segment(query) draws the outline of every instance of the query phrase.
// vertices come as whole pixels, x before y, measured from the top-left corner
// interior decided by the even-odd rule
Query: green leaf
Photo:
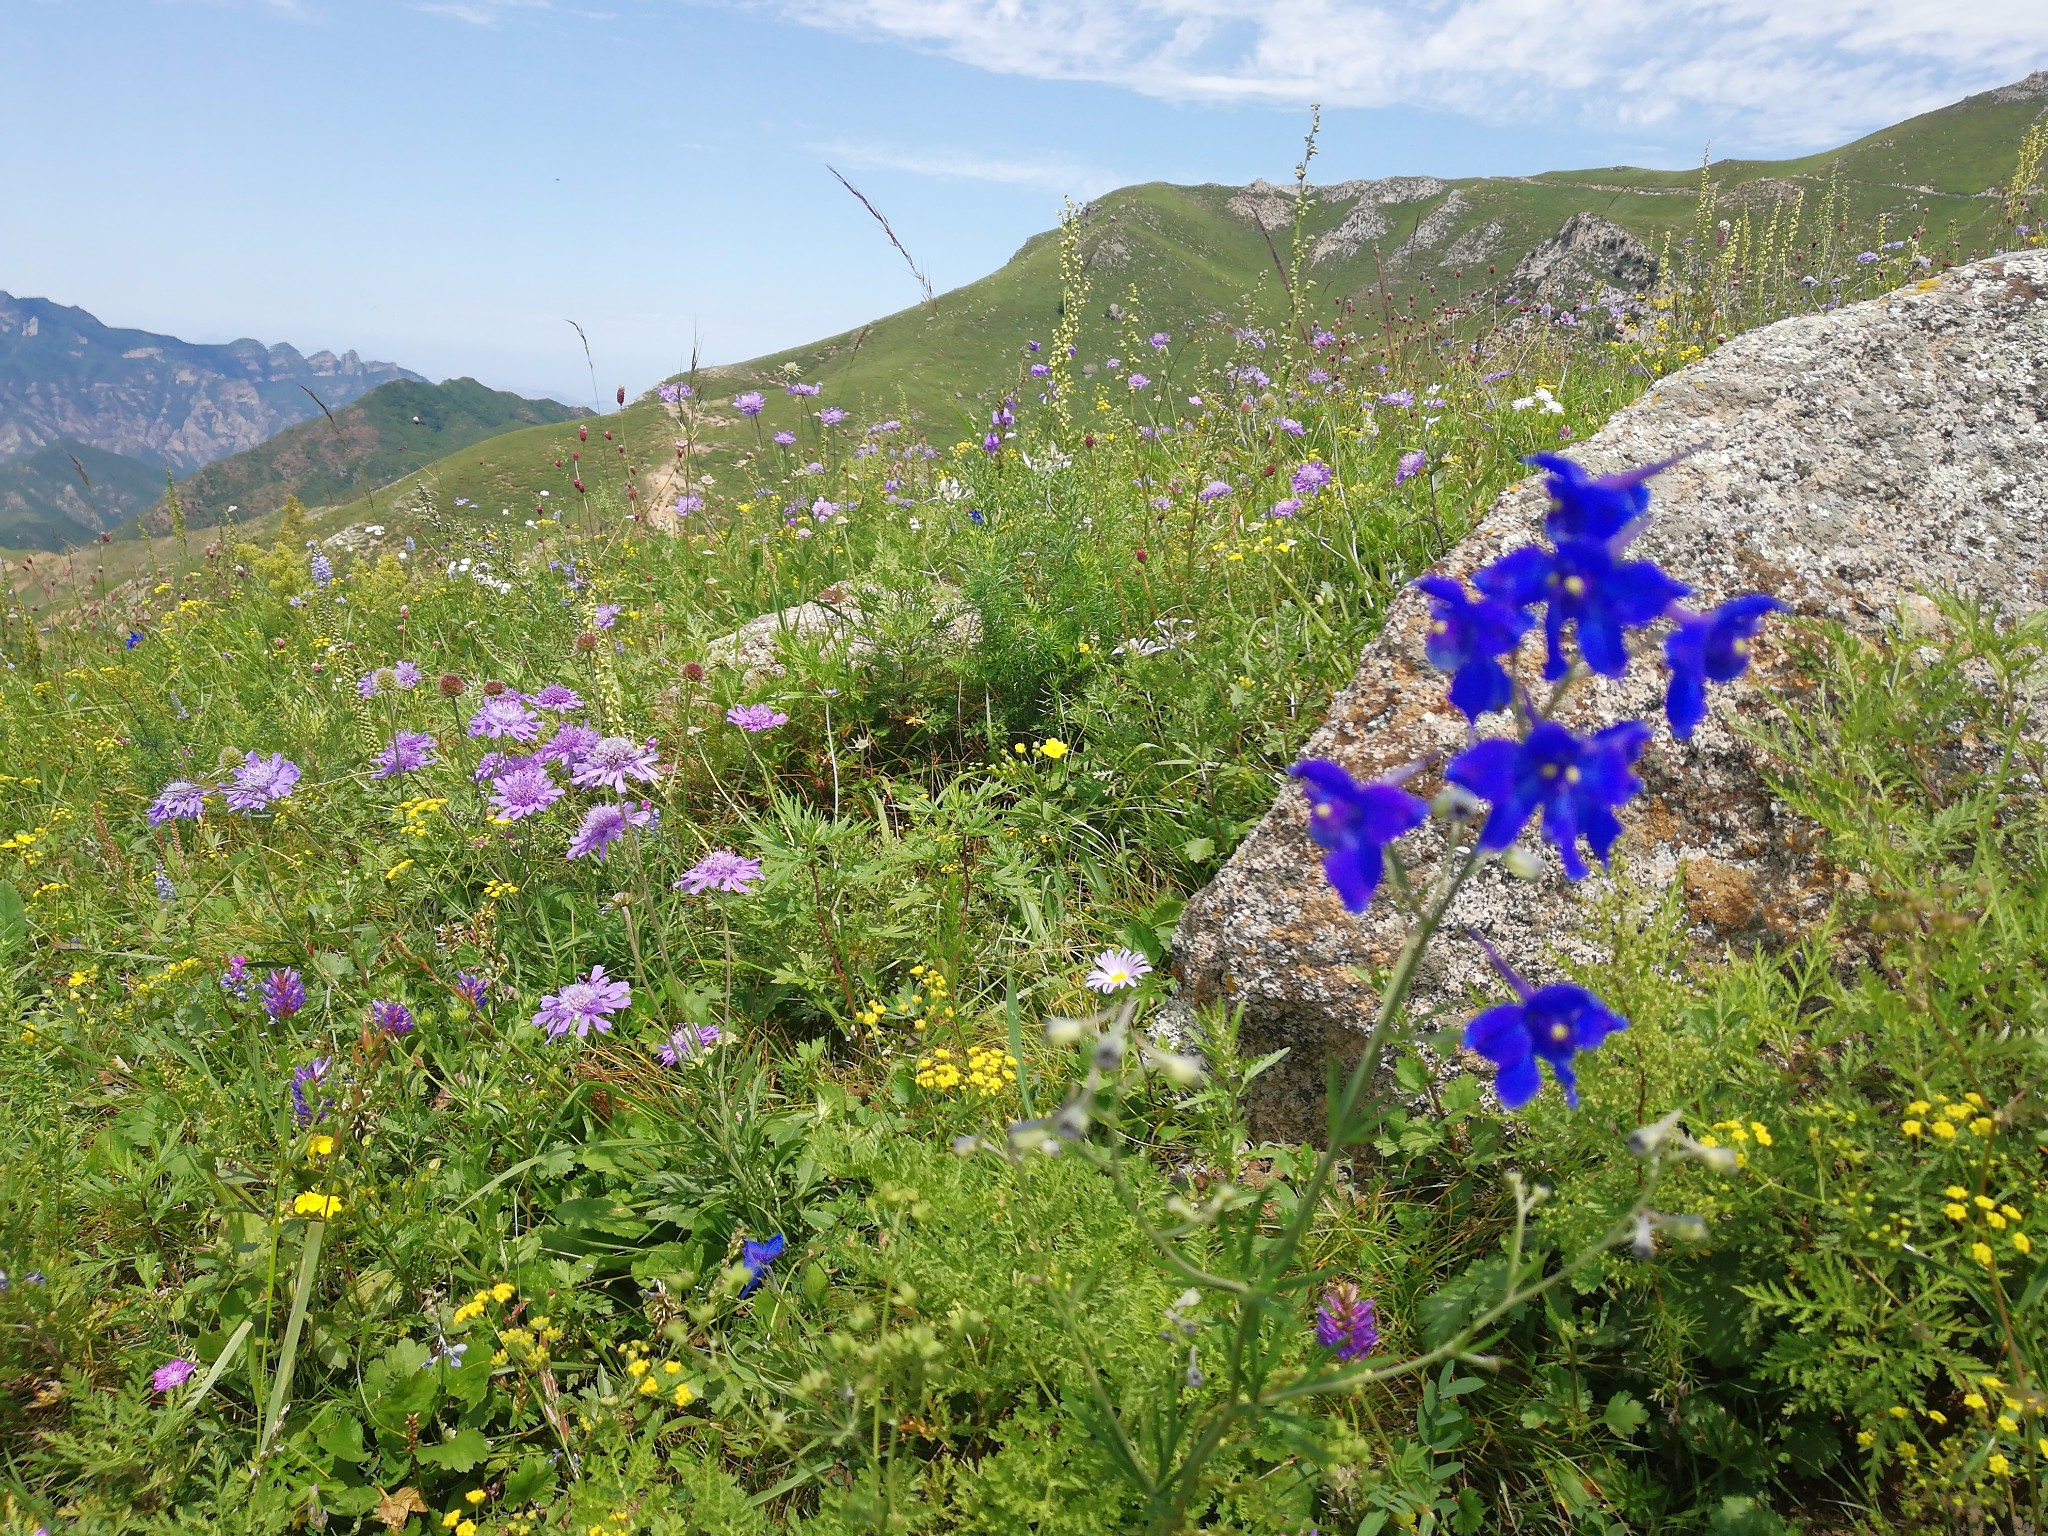
[[[370,1454],[365,1446],[363,1424],[354,1415],[341,1411],[331,1404],[318,1416],[314,1439],[315,1443],[339,1460],[356,1463],[366,1460]]]
[[[501,1503],[508,1507],[540,1502],[549,1496],[557,1481],[556,1469],[542,1458],[527,1458],[507,1477]]]
[[[490,1446],[484,1435],[474,1428],[464,1428],[452,1438],[435,1445],[421,1447],[416,1453],[418,1460],[457,1473],[466,1473],[483,1461],[489,1452]]]
[[[0,955],[8,954],[26,939],[28,932],[28,922],[25,904],[17,889],[9,882],[0,880]]]
[[[1216,845],[1213,839],[1203,836],[1190,839],[1182,845],[1181,852],[1188,863],[1198,865],[1210,861],[1215,855]]]
[[[1631,1439],[1648,1422],[1649,1413],[1646,1407],[1624,1390],[1613,1393],[1604,1410],[1603,1421],[1610,1433],[1623,1440]]]

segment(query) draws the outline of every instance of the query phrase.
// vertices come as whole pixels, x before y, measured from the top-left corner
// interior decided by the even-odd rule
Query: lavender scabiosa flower
[[[487,697],[468,723],[467,734],[474,739],[509,739],[521,742],[531,741],[540,731],[540,719],[518,699],[509,693]]]
[[[1154,969],[1143,955],[1126,948],[1110,948],[1097,956],[1083,983],[1089,990],[1106,995],[1134,987]]]
[[[1168,333],[1153,333],[1149,338],[1149,345],[1156,350],[1162,350],[1168,347],[1171,339]]]
[[[1203,502],[1212,502],[1230,495],[1232,491],[1231,485],[1227,482],[1219,479],[1208,482],[1197,494],[1197,499]]]
[[[626,834],[629,829],[648,825],[652,818],[652,809],[630,803],[596,805],[586,812],[566,851],[566,858],[575,859],[594,853],[601,859],[605,858],[610,844]]]
[[[770,440],[779,446],[794,446],[797,440],[793,432],[786,430],[779,430],[772,435]]]
[[[421,669],[414,663],[408,660],[401,660],[392,668],[391,679],[394,686],[403,691],[409,691],[417,687],[423,679]]]
[[[631,1006],[631,985],[623,980],[607,978],[602,965],[596,965],[586,978],[566,984],[558,992],[545,995],[531,1021],[551,1038],[558,1039],[573,1030],[579,1038],[586,1038],[594,1030],[600,1033],[610,1032],[612,1025],[611,1016]]]
[[[375,757],[376,768],[372,778],[383,779],[417,771],[436,762],[434,737],[425,733],[402,731],[395,734],[388,746]]]
[[[1348,1364],[1370,1355],[1379,1345],[1380,1337],[1374,1300],[1361,1295],[1358,1287],[1350,1282],[1336,1282],[1326,1289],[1318,1307],[1315,1333],[1316,1341],[1322,1348],[1333,1351],[1340,1362]]]
[[[317,1057],[293,1070],[289,1091],[295,1118],[299,1125],[309,1125],[325,1115],[325,1100],[318,1090],[333,1065],[330,1058]]]
[[[1422,450],[1413,450],[1401,455],[1398,461],[1394,480],[1394,484],[1398,486],[1420,474],[1427,468],[1428,462],[1427,456]]]
[[[624,610],[623,605],[614,603],[599,603],[595,606],[594,619],[595,627],[600,630],[610,630]],[[683,507],[682,502],[693,498],[686,497],[678,500],[677,511],[695,510]]]
[[[1150,387],[1152,382],[1149,377],[1142,373],[1134,371],[1127,376],[1126,382],[1128,387],[1135,392],[1142,391]]]
[[[741,1263],[748,1277],[740,1293],[741,1298],[750,1295],[761,1284],[769,1269],[785,1250],[784,1234],[777,1233],[764,1242],[747,1241],[743,1245]]]
[[[1411,407],[1414,403],[1415,398],[1413,390],[1401,390],[1393,392],[1384,393],[1379,396],[1379,403],[1399,407]]]
[[[705,504],[703,497],[699,494],[692,492],[679,496],[674,505],[675,512],[679,515],[688,515],[702,510]]]
[[[1291,474],[1291,486],[1296,496],[1305,498],[1314,494],[1330,484],[1334,477],[1334,472],[1329,465],[1319,460],[1309,460],[1298,466]]]
[[[301,975],[296,969],[286,968],[269,972],[262,986],[262,1000],[265,1011],[273,1020],[281,1022],[293,1016],[305,1006],[306,996]]]
[[[749,391],[737,395],[733,401],[734,408],[744,416],[750,418],[758,417],[765,407],[765,400],[761,392]]]
[[[399,1001],[379,1000],[371,1004],[370,1013],[373,1024],[387,1035],[401,1037],[411,1033],[415,1027],[415,1019],[410,1009]]]
[[[622,737],[613,736],[602,738],[587,748],[572,767],[571,780],[579,788],[605,787],[622,794],[626,789],[628,778],[651,783],[659,779],[661,768],[652,747]]]
[[[665,1065],[672,1067],[685,1065],[701,1056],[719,1044],[722,1037],[720,1029],[715,1026],[685,1026],[675,1029],[664,1044],[656,1048],[655,1055]]]
[[[538,761],[562,763],[573,768],[602,739],[598,730],[586,725],[570,723],[560,726],[549,740],[541,746],[535,756]]]
[[[847,413],[844,409],[835,405],[826,407],[816,413],[817,419],[823,424],[829,426],[838,424],[846,419]]]
[[[1268,513],[1269,518],[1282,519],[1293,517],[1301,510],[1302,503],[1299,498],[1289,497],[1275,502]]]
[[[760,861],[741,856],[730,850],[718,849],[710,852],[675,882],[674,888],[692,894],[701,894],[713,890],[745,895],[754,881],[762,878],[762,867]]]
[[[560,713],[565,713],[581,709],[585,706],[579,695],[571,688],[558,683],[548,685],[527,700],[534,708]]]
[[[358,679],[356,690],[360,698],[367,700],[377,697],[382,690],[383,684],[379,676],[388,680],[389,674],[388,669],[375,669],[365,673]]]
[[[785,386],[787,396],[795,398],[807,398],[816,397],[821,392],[821,386],[814,383],[796,382]]]
[[[291,794],[301,775],[299,767],[280,753],[272,753],[267,759],[252,750],[231,775],[232,782],[226,791],[226,800],[231,809],[247,814],[262,810]]]
[[[229,957],[227,966],[219,981],[222,990],[240,1001],[247,1001],[249,994],[247,958],[238,954]]]
[[[1688,741],[1705,716],[1707,683],[1729,683],[1748,670],[1752,638],[1765,618],[1785,605],[1769,596],[1753,595],[1730,600],[1705,617],[1681,610],[1675,627],[1666,640],[1665,653],[1670,676],[1665,708],[1674,736]]]
[[[196,1371],[196,1363],[183,1358],[175,1358],[153,1371],[151,1379],[153,1390],[159,1394],[168,1393],[185,1384]]]
[[[1421,824],[1428,814],[1427,804],[1394,784],[1376,782],[1360,784],[1339,764],[1324,760],[1306,760],[1295,765],[1290,775],[1302,781],[1309,803],[1308,830],[1313,841],[1325,850],[1324,873],[1348,910],[1357,913],[1366,910],[1384,872],[1384,848]]]
[[[751,733],[757,733],[785,724],[789,718],[786,713],[780,712],[765,704],[750,704],[730,707],[725,716],[727,722]]]
[[[208,787],[191,781],[173,780],[163,787],[147,813],[149,824],[154,827],[176,819],[198,819],[203,812],[205,796],[211,792]]]
[[[546,767],[538,764],[529,764],[500,773],[495,781],[490,799],[495,819],[510,822],[544,811],[564,794]]]

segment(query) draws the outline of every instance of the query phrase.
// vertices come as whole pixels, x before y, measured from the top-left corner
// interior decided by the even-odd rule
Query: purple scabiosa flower
[[[387,669],[374,669],[360,676],[356,686],[356,690],[360,698],[367,700],[377,697],[383,689],[379,674],[388,678],[389,674]]]
[[[1142,391],[1150,387],[1152,381],[1142,373],[1133,371],[1126,379],[1127,386],[1133,391]]]
[[[701,894],[713,890],[736,894],[746,894],[754,881],[762,878],[761,861],[741,856],[731,850],[717,849],[709,852],[674,884],[674,888],[692,894]]]
[[[779,430],[771,435],[771,441],[780,446],[793,446],[797,440],[794,434],[786,430]]]
[[[408,660],[400,660],[392,669],[391,679],[394,686],[403,691],[409,691],[417,687],[423,679],[421,669],[414,663]]]
[[[685,1025],[673,1031],[666,1042],[656,1048],[655,1054],[663,1064],[672,1067],[681,1066],[699,1058],[720,1043],[723,1034],[717,1026],[691,1026]]]
[[[1097,956],[1083,983],[1089,990],[1105,995],[1135,987],[1154,968],[1143,955],[1126,948],[1109,948]]]
[[[472,774],[472,782],[481,784],[492,781],[501,773],[532,759],[514,758],[500,752],[490,751],[481,756]],[[535,754],[536,759],[541,755]]]
[[[566,713],[584,708],[584,703],[576,692],[565,685],[556,683],[547,685],[537,694],[531,696],[528,701],[534,708],[559,713]]]
[[[477,1013],[485,1012],[488,1006],[489,980],[482,976],[465,971],[458,974],[453,985],[454,991]]]
[[[1413,450],[1401,455],[1397,463],[1394,483],[1397,487],[1426,470],[1428,462],[1426,454],[1420,450]]]
[[[1171,339],[1168,333],[1153,333],[1149,338],[1149,345],[1156,350],[1162,350],[1168,347]]]
[[[749,704],[730,707],[725,716],[727,722],[751,733],[756,733],[777,727],[787,722],[789,716],[765,704]]]
[[[1558,848],[1566,877],[1578,881],[1589,872],[1576,847],[1582,836],[1604,864],[1622,827],[1612,810],[1632,797],[1643,787],[1631,767],[1650,737],[1649,727],[1634,721],[1617,723],[1583,739],[1556,722],[1538,721],[1522,741],[1495,738],[1479,742],[1451,761],[1444,777],[1489,802],[1491,809],[1477,841],[1482,850],[1499,852],[1512,844],[1532,815],[1542,811],[1542,833]]]
[[[401,731],[395,734],[388,746],[372,760],[377,764],[372,778],[383,779],[417,771],[436,762],[434,738],[426,733]]]
[[[746,1241],[743,1245],[741,1261],[748,1278],[740,1293],[741,1298],[749,1295],[759,1287],[773,1263],[783,1254],[786,1245],[784,1235],[777,1233],[763,1242]]]
[[[1299,498],[1289,497],[1275,502],[1267,515],[1274,519],[1283,519],[1293,517],[1301,510],[1302,503]]]
[[[1554,503],[1545,520],[1545,533],[1555,542],[1612,539],[1648,513],[1650,496],[1647,480],[1678,462],[1682,455],[1605,476],[1593,477],[1579,464],[1558,454],[1530,454],[1523,462],[1546,471],[1545,486]]]
[[[646,826],[652,818],[651,811],[628,802],[594,806],[585,813],[567,848],[565,857],[575,859],[594,853],[601,859],[607,857],[608,846],[632,828]]]
[[[820,392],[821,386],[814,383],[805,383],[799,382],[786,385],[786,394],[791,397],[800,398],[816,397]]]
[[[1287,417],[1281,417],[1274,424],[1278,430],[1292,436],[1300,437],[1306,434],[1306,428],[1301,422]]]
[[[241,1001],[247,1001],[249,993],[247,960],[245,956],[234,955],[229,957],[226,968],[219,981],[222,990]]]
[[[626,981],[607,978],[602,965],[596,965],[586,978],[564,985],[559,992],[545,995],[531,1021],[553,1038],[559,1038],[573,1030],[579,1037],[586,1037],[594,1030],[602,1034],[611,1030],[611,1015],[631,1006],[631,987]]]
[[[558,728],[553,735],[535,754],[536,760],[543,762],[560,762],[572,769],[602,738],[598,730],[584,724],[566,723]]]
[[[594,617],[595,627],[600,630],[610,630],[623,611],[623,605],[612,603],[600,603],[595,606]],[[693,510],[684,508],[679,500],[678,511]]]
[[[1360,784],[1339,763],[1314,759],[1296,763],[1290,774],[1303,782],[1309,805],[1308,830],[1313,841],[1325,850],[1324,873],[1348,910],[1356,914],[1368,908],[1384,870],[1384,848],[1422,823],[1429,813],[1426,803],[1395,785],[1379,782]]]
[[[1513,370],[1506,369],[1489,373],[1481,377],[1480,384],[1487,384],[1511,377]]]
[[[1750,663],[1750,641],[1767,615],[1784,607],[1778,600],[1761,594],[1732,599],[1704,617],[1680,610],[1676,626],[1666,639],[1665,653],[1670,675],[1665,708],[1674,736],[1687,741],[1706,715],[1706,683],[1727,683],[1742,675]]]
[[[835,405],[826,407],[816,413],[817,419],[824,425],[829,426],[838,424],[846,419],[847,413],[844,409]]]
[[[1203,502],[1211,502],[1230,495],[1232,491],[1230,484],[1222,480],[1211,480],[1197,494],[1197,499]]]
[[[1880,260],[1878,253],[1871,251],[1866,251],[1858,254],[1855,260],[1860,265],[1866,265],[1874,263]]]
[[[293,1016],[305,1006],[306,996],[301,975],[295,968],[270,971],[262,986],[262,1000],[265,1011],[273,1020],[281,1022]]]
[[[289,1088],[295,1119],[299,1125],[307,1125],[325,1117],[325,1099],[318,1089],[332,1067],[331,1058],[317,1057],[294,1069]]]
[[[154,1370],[151,1377],[153,1390],[160,1394],[168,1393],[185,1384],[196,1371],[196,1363],[182,1358],[175,1358]]]
[[[658,780],[661,770],[652,747],[622,737],[613,736],[602,738],[590,746],[572,766],[571,781],[579,788],[605,787],[617,792],[625,792],[628,779],[652,782]]]
[[[500,773],[494,782],[490,800],[496,820],[511,822],[544,811],[565,793],[546,767],[539,764],[528,764]]]
[[[734,408],[744,416],[751,418],[758,417],[765,407],[765,400],[761,392],[749,391],[737,395],[733,401]]]
[[[1379,396],[1379,404],[1401,407],[1408,407],[1414,404],[1415,397],[1413,390],[1402,390],[1388,393],[1384,393]]]
[[[508,693],[486,698],[468,723],[467,734],[474,739],[509,739],[523,743],[532,740],[540,730],[540,719],[516,697]]]
[[[1580,1104],[1572,1061],[1577,1052],[1596,1048],[1610,1035],[1627,1028],[1627,1020],[1611,1012],[1594,993],[1575,985],[1559,984],[1534,989],[1495,957],[1491,957],[1516,993],[1519,1000],[1482,1011],[1466,1024],[1464,1045],[1493,1062],[1496,1068],[1495,1090],[1504,1108],[1515,1111],[1530,1102],[1541,1089],[1540,1061],[1548,1063],[1571,1108]]]
[[[1375,1302],[1361,1295],[1358,1287],[1350,1282],[1336,1282],[1326,1289],[1318,1307],[1315,1334],[1317,1343],[1324,1349],[1333,1351],[1340,1362],[1350,1363],[1370,1355],[1380,1343]]]
[[[1435,607],[1425,644],[1425,655],[1432,665],[1453,675],[1448,694],[1451,703],[1473,721],[1489,711],[1505,708],[1513,698],[1512,680],[1498,658],[1513,652],[1534,620],[1523,609],[1489,596],[1472,599],[1462,583],[1442,576],[1424,576],[1413,584],[1433,600]]]
[[[1565,539],[1552,551],[1531,544],[1510,552],[1472,576],[1473,584],[1486,594],[1523,608],[1545,603],[1546,681],[1563,679],[1569,668],[1562,646],[1565,625],[1575,626],[1579,651],[1591,670],[1616,679],[1625,673],[1628,659],[1625,638],[1627,629],[1650,624],[1691,590],[1651,562],[1618,560],[1613,549],[1618,540]]]
[[[1329,465],[1319,460],[1312,459],[1301,464],[1292,473],[1291,486],[1296,496],[1305,498],[1318,492],[1330,484],[1334,477],[1334,472]]]
[[[230,808],[246,814],[262,810],[291,794],[301,775],[298,766],[280,753],[272,753],[267,759],[252,750],[231,775],[232,782],[226,791],[226,801]]]
[[[208,787],[191,781],[173,780],[165,785],[148,810],[147,819],[151,826],[160,826],[169,821],[180,819],[199,819],[204,809],[204,798],[210,791]]]
[[[378,1000],[371,1003],[370,1014],[373,1025],[389,1036],[401,1037],[411,1033],[415,1027],[415,1018],[407,1006],[397,1001]]]

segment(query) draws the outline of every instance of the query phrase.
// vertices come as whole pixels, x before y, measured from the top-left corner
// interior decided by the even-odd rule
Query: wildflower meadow
[[[1654,291],[1400,319],[1322,301],[1297,248],[1286,281],[1196,338],[1154,330],[1131,295],[1113,352],[1081,356],[1087,270],[975,416],[938,433],[790,378],[780,401],[680,377],[661,393],[679,430],[716,405],[732,453],[655,508],[578,457],[590,428],[566,423],[557,515],[494,527],[422,496],[391,514],[404,558],[315,542],[296,507],[272,544],[212,544],[55,624],[9,614],[0,712],[0,1529],[657,1533],[1726,1532],[2039,1529],[2048,1483],[2040,1020],[2048,910],[2040,747],[2024,711],[2048,633],[1951,604],[1949,642],[1859,641],[1795,623],[1766,589],[1711,609],[1628,542],[1657,512],[1658,464],[1594,475],[1574,447],[1620,406],[1737,330],[1935,277],[1909,230],[1853,233],[1789,207],[1717,237],[1709,200]],[[1696,730],[1761,636],[1797,649],[1806,680],[1771,739],[1780,795],[1822,829],[1851,881],[1825,925],[1786,947],[1702,959],[1673,899],[1602,908],[1603,964],[1498,977],[1457,1020],[1414,1018],[1407,993],[1432,946],[1487,944],[1445,922],[1461,883],[1487,863],[1581,879],[1625,853],[1640,760]],[[1321,1147],[1254,1143],[1234,1016],[1175,997],[1169,944],[1178,912],[1281,791],[1301,796],[1334,894],[1411,914],[1358,1066],[1331,1086]],[[1476,731],[1465,751],[1406,780],[1368,783],[1298,752],[1394,593],[1420,578],[1437,614],[1425,657]],[[1424,574],[1506,485],[1536,472],[1553,497],[1544,537],[1458,584]],[[1636,668],[1663,678],[1663,713],[1580,734],[1551,718],[1568,691]],[[1995,773],[1949,773],[1945,743],[1999,743]],[[1449,848],[1431,885],[1404,851],[1421,834]],[[2015,194],[2006,242],[2039,242]]]

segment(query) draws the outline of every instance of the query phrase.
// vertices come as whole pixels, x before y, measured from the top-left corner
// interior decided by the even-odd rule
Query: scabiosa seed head
[[[464,680],[454,672],[440,674],[436,681],[436,689],[441,696],[448,699],[458,698],[465,693],[467,686]]]
[[[590,654],[595,652],[601,642],[598,635],[588,630],[577,634],[573,639],[572,648],[578,654]]]

